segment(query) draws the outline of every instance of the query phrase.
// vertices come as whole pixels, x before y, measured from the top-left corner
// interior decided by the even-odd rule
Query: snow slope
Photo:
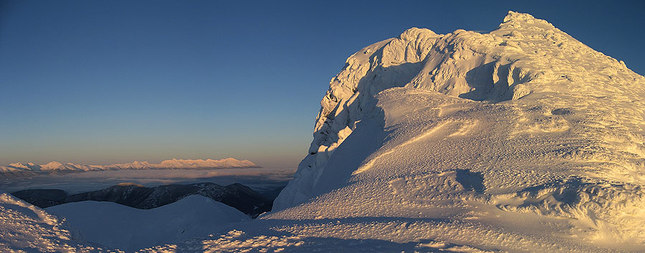
[[[205,238],[146,248],[141,252],[335,252],[339,251],[354,252],[582,252],[645,251],[645,171],[644,118],[645,78],[631,71],[622,63],[590,48],[544,21],[522,13],[509,12],[498,29],[486,34],[460,30],[443,35],[424,29],[412,28],[395,38],[373,44],[352,55],[341,72],[331,81],[329,90],[322,101],[309,154],[301,163],[295,177],[276,200],[273,212]]]
[[[195,237],[206,237],[214,230],[227,224],[249,220],[250,218],[236,209],[202,196],[193,195],[167,205],[147,210],[137,209],[110,202],[103,202],[87,201],[65,204],[47,208],[47,212],[65,218],[73,229],[78,233],[80,238],[109,247],[130,251],[163,243],[177,242]]]
[[[85,244],[81,244],[72,239],[72,234],[62,220],[55,216],[48,213],[41,209],[15,198],[9,194],[0,191],[0,252],[12,252],[16,251],[39,252],[64,252],[83,251],[87,252],[98,251],[103,251],[102,249]]]
[[[645,203],[643,187],[645,180],[644,112],[645,78],[628,69],[624,64],[590,48],[546,22],[521,13],[509,12],[498,29],[487,34],[460,30],[442,36],[426,29],[411,28],[395,38],[373,44],[352,55],[341,72],[333,78],[317,119],[310,153],[301,163],[295,177],[274,202],[276,212],[265,219],[351,219],[370,217],[385,218],[407,228],[401,236],[377,235],[387,224],[377,221],[373,230],[341,224],[358,237],[404,241],[432,238],[494,250],[526,251],[625,249],[645,249]]]

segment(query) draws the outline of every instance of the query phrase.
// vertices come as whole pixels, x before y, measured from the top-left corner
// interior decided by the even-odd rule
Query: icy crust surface
[[[3,252],[105,252],[112,252],[97,247],[89,246],[87,243],[81,244],[72,239],[72,234],[62,219],[48,213],[41,209],[15,198],[9,194],[0,191],[0,251]]]
[[[484,231],[496,238],[479,242],[473,239],[470,245],[509,250],[554,250],[544,245],[555,242],[561,250],[577,250],[596,247],[608,249],[645,249],[645,204],[643,187],[645,180],[644,110],[645,78],[628,69],[625,64],[592,49],[546,22],[526,14],[510,12],[498,29],[487,34],[458,30],[451,34],[439,35],[427,29],[411,28],[398,37],[373,44],[352,55],[340,73],[330,81],[330,88],[322,101],[309,154],[301,163],[295,177],[275,201],[271,219],[345,219],[349,217],[419,217],[423,220],[436,219],[460,220],[477,228],[454,226],[465,239]],[[534,240],[536,245],[506,245],[502,242],[509,233],[529,241]],[[425,236],[436,233],[450,225],[439,222]],[[593,246],[581,246],[583,242],[591,242]]]
[[[295,177],[274,203],[275,211],[252,221],[212,229],[208,237],[146,248],[142,252],[393,252],[645,252],[645,174],[644,118],[645,78],[629,70],[624,64],[593,50],[546,22],[525,14],[509,12],[499,29],[487,34],[459,30],[442,36],[426,29],[411,28],[398,37],[373,44],[352,55],[343,69],[331,82],[316,122],[313,142]],[[15,249],[49,248],[53,249],[80,248],[68,240],[70,233],[66,229],[51,235],[47,220],[30,214],[31,207],[2,217],[3,227],[0,247]],[[2,200],[1,208],[14,202]]]
[[[329,158],[362,119],[368,116],[374,110],[375,96],[380,91],[394,87],[407,87],[433,91],[470,100],[494,102],[514,100],[506,103],[532,107],[523,109],[545,110],[552,107],[556,117],[551,117],[550,112],[542,112],[543,117],[517,118],[515,134],[563,130],[570,127],[559,118],[576,110],[579,130],[572,134],[601,146],[574,150],[579,155],[602,157],[599,165],[613,167],[632,167],[622,169],[596,170],[604,176],[643,183],[643,114],[643,77],[627,69],[625,65],[586,46],[543,20],[536,19],[527,14],[509,12],[499,29],[487,34],[458,30],[451,34],[439,35],[427,29],[412,28],[404,32],[400,37],[373,44],[352,55],[343,69],[330,83],[330,88],[321,102],[322,108],[317,118],[310,153],[301,163],[296,178],[278,199],[275,206],[280,209],[295,205],[309,198]],[[613,158],[632,161],[627,163],[612,162]],[[531,93],[533,99],[518,100]],[[620,152],[608,152],[608,147]]]

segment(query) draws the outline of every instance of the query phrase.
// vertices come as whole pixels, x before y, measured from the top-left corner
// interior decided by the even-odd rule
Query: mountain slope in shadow
[[[268,198],[248,187],[239,183],[223,186],[213,183],[197,183],[193,184],[176,184],[164,185],[153,187],[146,187],[134,184],[120,184],[99,190],[76,194],[68,195],[65,191],[57,189],[31,189],[14,192],[11,194],[38,207],[45,208],[65,203],[85,201],[101,201],[112,202],[140,209],[150,209],[166,205],[177,201],[191,195],[201,195],[235,208],[244,213],[252,217],[256,217],[260,214],[271,210],[273,199]]]

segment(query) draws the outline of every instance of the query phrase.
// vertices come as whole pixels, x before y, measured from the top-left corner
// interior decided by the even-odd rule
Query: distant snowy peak
[[[225,158],[227,159],[215,160],[211,159],[203,160],[181,160],[175,159],[162,161],[161,163],[153,165],[153,167],[164,168],[225,168],[248,167],[259,167],[252,162],[248,160],[239,160],[232,158]]]
[[[62,163],[54,161],[48,163],[40,165],[31,162],[27,163],[12,163],[7,166],[0,166],[0,173],[15,173],[17,174],[22,173],[37,172],[60,171],[81,171],[102,170],[101,166],[90,165],[86,165],[70,163]]]
[[[248,160],[240,160],[233,158],[226,158],[218,160],[211,159],[201,160],[202,159],[189,160],[179,159],[165,160],[158,163],[150,163],[146,161],[135,161],[130,163],[103,165],[89,165],[69,163],[62,163],[54,161],[41,165],[30,163],[13,163],[6,166],[0,166],[0,173],[9,174],[41,173],[54,172],[92,171],[130,169],[204,169],[227,168],[247,168],[260,167]]]
[[[232,158],[219,159],[221,160],[208,159],[204,160],[200,159],[191,160],[179,159],[164,160],[159,163],[150,163],[146,161],[135,161],[131,163],[116,164],[101,166],[108,169],[195,169],[218,168],[245,168],[260,167],[248,160],[240,160]]]

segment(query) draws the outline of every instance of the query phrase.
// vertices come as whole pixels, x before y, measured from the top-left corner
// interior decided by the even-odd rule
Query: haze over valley
[[[629,1],[607,3],[490,1],[482,2],[350,2],[275,2],[163,1],[57,2],[51,1],[0,1],[0,92],[13,95],[0,100],[0,205],[0,252],[641,252],[645,251],[645,78],[643,72],[643,4]]]

